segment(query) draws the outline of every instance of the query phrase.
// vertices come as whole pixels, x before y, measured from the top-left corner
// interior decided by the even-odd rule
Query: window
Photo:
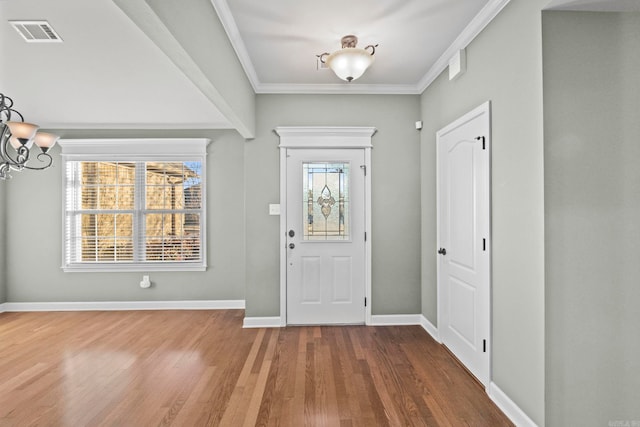
[[[206,266],[205,247],[205,160],[206,140],[100,140],[92,142],[67,140],[61,142],[64,165],[64,253],[63,270],[68,271],[107,271],[204,270]]]

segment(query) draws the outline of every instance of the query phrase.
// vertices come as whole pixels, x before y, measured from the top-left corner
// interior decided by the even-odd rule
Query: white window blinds
[[[201,270],[205,268],[205,166],[204,157],[192,156],[182,159],[173,159],[179,155],[172,155],[162,160],[157,153],[148,159],[141,159],[139,155],[93,153],[64,155],[65,146],[63,142],[65,202],[64,207],[64,271],[109,270],[179,270],[192,269]]]

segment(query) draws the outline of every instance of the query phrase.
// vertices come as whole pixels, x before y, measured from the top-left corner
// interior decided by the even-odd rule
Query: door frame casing
[[[440,162],[441,138],[447,134],[476,118],[484,116],[487,122],[486,133],[484,141],[487,152],[485,159],[485,175],[481,177],[482,185],[485,190],[486,211],[482,213],[484,221],[482,225],[483,233],[486,237],[486,244],[485,271],[488,290],[485,302],[488,308],[487,355],[487,378],[478,378],[487,390],[492,378],[492,332],[493,328],[492,291],[492,260],[491,197],[491,128],[492,124],[491,111],[491,101],[487,101],[460,117],[436,132],[436,191],[437,239],[435,251],[441,247],[441,217],[440,213],[442,200],[440,176],[441,168]],[[437,266],[437,313],[438,331],[442,326],[442,314],[443,304],[442,299],[441,262],[440,255],[436,255],[438,259]],[[438,334],[443,345],[442,334]]]
[[[364,253],[365,267],[365,296],[367,303],[365,307],[365,324],[371,324],[371,248],[372,241],[371,224],[371,156],[372,143],[371,139],[377,130],[373,127],[296,127],[277,127],[273,130],[280,138],[280,252],[280,326],[287,326],[287,235],[287,149],[329,149],[333,150],[348,149],[363,149],[365,162],[364,198],[365,218],[364,228],[367,237],[365,241]]]

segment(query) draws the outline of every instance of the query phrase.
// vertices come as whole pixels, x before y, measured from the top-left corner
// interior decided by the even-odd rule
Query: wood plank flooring
[[[242,329],[243,310],[214,311],[49,312],[45,313],[0,313],[0,426],[383,426],[505,426],[512,425],[490,400],[479,385],[447,351],[418,326],[380,327],[352,326],[328,327],[291,327],[279,329]]]

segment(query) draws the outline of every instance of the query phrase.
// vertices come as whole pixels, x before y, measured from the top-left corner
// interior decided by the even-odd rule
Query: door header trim
[[[374,127],[322,127],[315,126],[311,127],[275,127],[274,132],[281,137],[279,148],[372,148],[371,138],[378,130]]]

